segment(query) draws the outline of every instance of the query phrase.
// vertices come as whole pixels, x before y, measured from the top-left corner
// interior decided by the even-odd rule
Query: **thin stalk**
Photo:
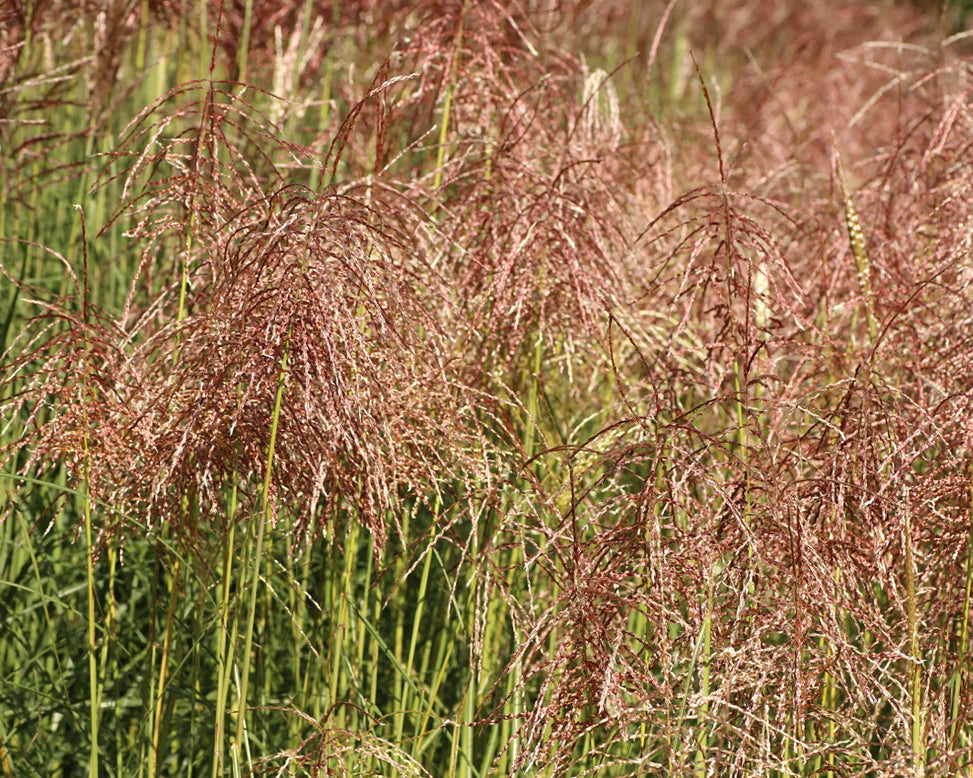
[[[396,565],[394,581],[400,582],[400,589],[396,597],[395,620],[393,642],[395,654],[401,664],[404,651],[405,631],[404,619],[406,607],[406,598],[402,589],[404,585],[403,577],[408,565],[407,559],[410,518],[412,511],[407,509],[401,523],[401,535],[402,553]],[[404,689],[402,676],[398,674],[393,679],[393,698],[396,708],[393,718],[394,742],[399,743],[404,726],[405,711],[409,708]],[[412,658],[410,653],[405,669],[411,678],[412,672]],[[414,613],[414,627],[419,613]]]
[[[253,11],[253,0],[245,0],[244,7],[244,14],[241,39],[237,53],[237,70],[238,74],[237,79],[240,83],[246,83],[247,75],[247,68],[249,56],[249,46],[251,34]]]
[[[334,615],[333,626],[329,633],[330,651],[330,675],[325,688],[325,715],[332,717],[336,727],[344,729],[347,715],[346,706],[338,706],[340,684],[346,655],[349,650],[347,645],[352,627],[350,623],[350,605],[353,595],[352,578],[358,546],[360,527],[358,522],[352,522],[345,538],[343,559],[344,567],[332,566],[335,571],[341,570],[341,580],[335,580],[336,576],[331,576],[330,589],[327,612]],[[334,541],[335,557],[339,551],[338,542]],[[353,685],[350,679],[348,685]]]
[[[706,614],[702,626],[702,648],[700,666],[700,686],[701,702],[697,722],[697,729],[695,764],[695,775],[699,778],[706,778],[707,768],[708,737],[706,733],[708,710],[708,699],[710,692],[711,626],[712,628],[713,600],[712,583],[707,588]]]
[[[115,543],[109,542],[106,551],[108,559],[108,580],[106,594],[106,611],[104,629],[105,638],[101,646],[100,669],[101,675],[99,681],[102,698],[109,675],[109,663],[114,657],[114,645],[117,635],[117,612],[115,592],[117,561]],[[120,749],[116,741],[116,758]]]
[[[419,588],[415,600],[415,608],[407,655],[405,665],[405,669],[408,678],[415,678],[415,663],[416,651],[420,641],[420,630],[425,612],[425,605],[427,597],[429,597],[428,584],[432,561],[432,554],[427,552],[420,576]],[[405,720],[404,711],[412,709],[414,698],[410,695],[407,700],[403,698],[396,722],[395,735],[395,742],[402,742],[404,724]],[[416,732],[411,754],[415,758],[421,739],[421,732]],[[439,513],[439,498],[437,494],[435,506],[433,510],[433,526]],[[424,672],[419,678],[424,678]]]
[[[145,774],[146,766],[154,764],[154,758],[150,750],[152,732],[154,728],[153,718],[155,707],[153,703],[156,695],[154,672],[149,671],[143,683],[142,698],[142,708],[147,711],[145,726],[145,734],[139,738],[140,747],[138,760],[139,768],[138,776],[141,778]],[[163,564],[157,557],[153,569],[152,581],[149,590],[149,610],[147,618],[148,625],[146,639],[146,666],[151,669],[155,668],[157,649],[156,630],[158,609],[161,599],[159,595]]]
[[[950,703],[950,750],[956,749],[961,730],[960,721],[960,702],[967,674],[970,626],[970,604],[973,593],[973,466],[971,466],[971,477],[969,489],[967,556],[965,566],[965,588],[963,602],[963,612],[958,639],[958,652],[955,670],[950,687],[951,698]]]
[[[307,594],[310,590],[310,583],[307,577],[309,564],[310,544],[305,542],[298,557],[293,546],[289,546],[285,551],[285,570],[288,586],[288,608],[291,628],[290,647],[291,675],[299,685],[294,696],[301,711],[306,710],[305,662],[302,655],[305,646],[309,646],[307,616]],[[293,716],[288,727],[289,742],[298,742],[300,735],[300,722]],[[292,537],[296,535],[296,527],[292,524],[288,534]]]
[[[425,642],[421,664],[423,668],[436,669],[435,676],[426,700],[422,717],[417,728],[418,737],[424,738],[416,750],[417,758],[435,743],[443,729],[438,726],[429,726],[448,672],[452,666],[451,662],[457,643],[457,627],[456,622],[445,620],[440,623],[439,631],[430,639]],[[434,547],[430,554],[436,558],[441,570],[445,571],[448,567]],[[433,645],[436,647],[436,656],[432,656]],[[446,606],[447,613],[450,606],[448,602]],[[430,738],[425,738],[425,734],[431,734]]]
[[[830,670],[825,670],[822,687],[821,704],[822,710],[828,717],[826,736],[826,742],[833,746],[837,737],[837,725],[835,717],[837,706],[837,692],[836,677]],[[829,748],[824,757],[827,768],[824,772],[825,778],[834,778],[834,770],[835,760],[833,749]],[[827,652],[829,659],[833,660],[835,656],[835,645],[823,636],[820,641],[827,646]],[[834,577],[835,589],[835,602],[837,602],[841,575],[841,570],[839,566],[835,571]],[[831,605],[835,623],[837,623],[836,605]],[[816,763],[819,771],[822,763],[821,757],[817,757]]]
[[[448,79],[440,127],[436,166],[433,184],[433,190],[437,192],[442,182],[443,170],[445,162],[446,146],[454,87],[454,80],[456,65],[463,39],[467,4],[466,0],[464,0],[461,12],[459,25],[450,61]]]
[[[538,431],[536,422],[539,414],[539,405],[538,401],[539,383],[538,379],[540,375],[543,357],[543,350],[542,335],[538,331],[535,343],[531,376],[531,381],[528,395],[526,427],[524,439],[524,456],[528,461],[534,456]]]
[[[477,662],[470,661],[466,686],[461,702],[461,712],[454,727],[450,753],[450,766],[448,775],[469,778],[474,774],[473,761],[473,730],[478,692],[478,681]],[[471,572],[468,581],[467,590],[465,635],[471,640],[475,630],[477,583],[475,573]],[[474,530],[471,535],[470,559],[476,560],[478,556],[478,533]]]
[[[449,764],[447,775],[451,778],[457,777],[457,764],[458,760],[459,746],[461,735],[462,722],[453,722],[453,730],[450,749]],[[466,694],[469,694],[469,687],[467,687]]]
[[[147,35],[151,21],[149,0],[141,0],[139,16],[139,30],[137,38],[137,45],[135,57],[135,63],[136,71],[140,73],[144,72],[146,65],[146,57]]]
[[[198,63],[198,77],[201,81],[211,75],[210,64],[215,58],[212,51],[207,48],[205,44],[209,39],[209,11],[210,3],[204,2],[198,3],[199,13],[199,21],[198,38],[200,42],[199,58]],[[180,40],[184,41],[189,39],[189,35],[183,30],[181,30]],[[214,46],[218,44],[214,40]],[[184,79],[180,78],[180,82]]]
[[[677,757],[682,746],[682,734],[685,730],[687,710],[693,678],[696,674],[696,669],[701,657],[707,666],[700,674],[700,682],[701,691],[705,688],[708,695],[709,672],[710,628],[711,611],[707,611],[695,642],[693,653],[686,671],[686,676],[683,686],[680,705],[677,715],[677,723],[674,729],[668,725],[669,730],[675,732],[675,738],[670,751],[673,760]],[[671,760],[670,766],[675,775],[681,769]],[[697,758],[700,750],[699,738],[697,738]],[[707,608],[711,596],[707,591]]]
[[[177,558],[171,577],[166,617],[166,624],[160,661],[158,685],[157,689],[151,745],[151,759],[149,767],[149,777],[154,778],[160,768],[161,746],[161,728],[169,663],[170,659],[176,606],[179,598],[181,561]]]
[[[99,748],[98,743],[101,693],[95,624],[95,610],[94,555],[90,484],[91,469],[90,430],[87,392],[91,353],[91,343],[86,339],[81,385],[81,400],[83,421],[82,449],[84,469],[82,493],[86,559],[87,609],[87,634],[89,675],[90,751],[88,769],[89,778],[97,778],[99,771]],[[79,213],[83,263],[82,320],[87,325],[89,319],[88,256],[85,218],[83,208],[77,206]]]
[[[478,693],[478,683],[479,675],[475,661],[470,665],[468,687],[464,699],[464,708],[461,726],[463,767],[459,774],[464,778],[471,778],[475,773],[473,767],[474,745],[473,741]],[[468,629],[468,634],[472,637],[474,628],[476,587],[474,586],[470,594],[470,607]]]
[[[85,464],[84,509],[85,546],[86,554],[87,603],[87,630],[89,677],[89,704],[91,721],[90,752],[88,767],[89,778],[97,778],[99,771],[99,752],[98,743],[100,711],[100,694],[96,635],[95,626],[95,603],[92,522],[90,493],[88,487],[90,468],[88,432],[88,424],[86,419],[83,441]]]
[[[273,536],[271,537],[264,554],[259,563],[264,567],[263,580],[268,583],[260,591],[262,602],[255,626],[255,633],[262,635],[276,634],[277,627],[271,620],[277,610],[273,607],[274,593],[272,581],[274,566]],[[258,652],[254,659],[255,663],[252,674],[262,682],[257,700],[267,700],[271,698],[273,677],[267,670],[268,661],[277,664],[273,654],[273,646],[264,641],[266,649]],[[267,720],[264,716],[260,721],[261,727],[258,733],[258,741],[267,743]],[[283,672],[284,668],[282,664],[277,672]]]
[[[425,639],[425,651],[417,673],[414,672],[415,653],[420,641],[419,633],[425,608],[425,601],[428,596],[428,586],[429,574],[432,563],[432,554],[428,553],[424,562],[420,578],[420,592],[417,598],[416,612],[411,636],[406,668],[410,675],[416,675],[421,683],[426,678],[429,670],[430,640],[428,634]],[[414,759],[418,758],[422,747],[425,742],[424,719],[420,720],[416,717],[415,729],[413,733],[411,755]],[[402,742],[402,732],[396,732],[396,742]]]
[[[503,597],[480,597],[486,611],[483,621],[482,648],[479,673],[478,697],[481,701],[490,691],[490,680],[505,673],[506,658],[504,648],[507,641],[507,604]],[[479,775],[488,775],[492,767],[505,774],[504,764],[507,753],[496,763],[497,751],[509,741],[510,734],[509,730],[510,718],[506,718],[489,728],[490,739],[479,752]],[[505,674],[506,697],[505,712],[513,716],[519,715],[518,699],[514,693],[514,682],[519,679],[518,667],[508,667]],[[486,567],[479,585],[489,590],[491,569]],[[509,559],[516,561],[520,546],[514,546],[509,552]],[[518,569],[514,564],[507,569]],[[508,562],[501,562],[506,567]]]
[[[235,533],[235,515],[237,503],[237,478],[234,477],[229,499],[228,512],[229,529],[223,552],[222,577],[219,606],[220,626],[217,656],[217,684],[214,738],[213,778],[221,778],[224,768],[226,710],[230,681],[230,669],[233,663],[233,652],[235,641],[230,630],[229,612],[231,593],[234,537]]]
[[[399,665],[399,655],[398,650],[393,654],[383,642],[375,627],[381,620],[381,599],[373,594],[372,584],[374,577],[376,548],[372,542],[368,543],[361,607],[357,612],[359,617],[358,621],[356,667],[360,675],[365,672],[366,664],[365,660],[366,648],[371,649],[368,653],[368,697],[360,701],[363,709],[377,712],[379,655],[381,650],[385,650],[398,670],[397,677],[401,679],[403,674]],[[371,623],[366,617],[368,613],[371,598]],[[396,698],[396,704],[400,703],[400,698]]]
[[[917,598],[915,586],[915,574],[911,520],[911,512],[907,501],[905,511],[905,550],[907,605],[907,615],[909,635],[911,715],[911,744],[913,756],[913,765],[916,775],[925,775],[925,753],[921,687],[922,683],[922,668],[920,659],[917,614]]]
[[[209,619],[204,616],[209,593],[200,587],[197,591],[196,605],[193,613],[191,642],[189,652],[192,663],[191,682],[194,700],[201,700],[205,698],[204,685],[209,689],[209,678],[204,679],[202,671],[204,658],[203,644],[204,637],[210,625]],[[204,738],[199,731],[199,723],[204,710],[201,705],[193,704],[188,714],[188,742],[194,745],[202,742]],[[186,778],[193,778],[197,775],[195,762],[190,761],[185,770]],[[120,767],[118,774],[123,772]],[[173,749],[178,753],[179,749]]]
[[[239,690],[239,705],[234,746],[234,763],[240,765],[240,752],[244,739],[248,689],[255,617],[265,530],[271,519],[270,490],[272,478],[275,449],[286,378],[292,328],[289,326],[278,378],[275,402],[272,414],[264,481],[261,497],[262,511],[258,522],[254,553],[250,574],[248,601],[247,626],[243,651],[243,660]]]

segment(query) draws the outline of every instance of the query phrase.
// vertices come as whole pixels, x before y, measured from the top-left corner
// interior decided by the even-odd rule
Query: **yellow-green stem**
[[[86,472],[84,500],[84,519],[86,546],[87,602],[87,630],[89,669],[89,697],[91,724],[89,768],[89,778],[97,778],[99,771],[99,752],[98,741],[100,710],[100,697],[96,634],[95,627],[95,604],[92,521],[90,493],[88,489],[88,472]],[[88,458],[88,426],[85,422],[84,444],[86,461]],[[89,467],[86,463],[86,471]]]
[[[213,778],[222,778],[224,766],[226,707],[230,682],[230,672],[232,667],[235,641],[230,629],[229,614],[229,606],[231,595],[233,552],[235,529],[235,517],[237,498],[237,480],[234,474],[228,508],[228,534],[223,550],[222,585],[220,591],[220,627],[217,660],[217,687],[214,744]]]
[[[956,749],[958,736],[960,732],[960,702],[965,680],[968,674],[967,667],[969,643],[970,603],[973,593],[973,466],[971,466],[968,501],[968,523],[967,556],[965,566],[965,586],[963,602],[963,612],[958,639],[958,649],[956,667],[952,680],[950,714],[951,714],[950,745],[952,749]]]
[[[450,62],[449,72],[440,130],[436,167],[433,185],[433,190],[438,190],[442,182],[443,170],[445,162],[446,149],[452,100],[453,96],[455,72],[463,38],[467,3],[464,0],[458,29]]]
[[[91,367],[91,343],[86,339],[82,367],[81,398],[83,425],[82,442],[83,466],[83,511],[86,553],[87,611],[87,630],[89,677],[90,739],[90,751],[88,768],[89,778],[97,778],[99,771],[99,747],[98,743],[100,716],[100,694],[95,617],[94,553],[90,486],[91,480],[90,423],[88,409],[88,378]],[[78,204],[80,232],[83,260],[82,319],[86,326],[89,319],[88,255],[84,209]]]
[[[292,331],[289,326],[278,378],[275,402],[272,414],[264,480],[261,498],[262,510],[258,524],[249,584],[247,624],[243,653],[236,732],[234,742],[234,765],[240,765],[240,750],[243,744],[246,718],[248,688],[257,598],[259,584],[265,529],[271,518],[270,492],[278,427],[284,392]]]
[[[171,575],[166,621],[159,671],[158,685],[155,703],[151,749],[151,758],[148,775],[152,778],[157,775],[160,768],[161,746],[161,725],[163,714],[166,687],[171,649],[176,607],[179,595],[179,579],[181,563],[177,560]]]

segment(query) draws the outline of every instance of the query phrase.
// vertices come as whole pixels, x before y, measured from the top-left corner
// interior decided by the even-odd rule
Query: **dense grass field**
[[[17,776],[828,776],[973,775],[973,36],[969,3],[548,0],[309,0],[295,5],[271,0],[7,0],[0,13],[0,776]]]

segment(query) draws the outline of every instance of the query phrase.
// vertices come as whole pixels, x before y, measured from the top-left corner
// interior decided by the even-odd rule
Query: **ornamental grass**
[[[970,605],[973,587],[973,158],[968,7],[890,2],[858,8],[742,0],[718,4],[583,2],[100,2],[0,7],[0,463],[0,767],[4,775],[605,776],[658,775],[899,776],[971,774]]]

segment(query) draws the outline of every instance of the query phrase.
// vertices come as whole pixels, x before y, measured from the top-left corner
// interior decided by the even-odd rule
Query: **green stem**
[[[101,691],[99,681],[95,612],[94,554],[90,488],[91,480],[90,422],[88,411],[88,375],[91,368],[91,343],[86,338],[81,383],[81,399],[83,422],[82,452],[83,456],[83,513],[85,536],[87,600],[87,633],[89,676],[89,702],[91,723],[89,764],[88,769],[89,778],[97,778],[99,771],[99,745],[100,701]],[[88,255],[85,218],[82,206],[78,206],[83,262],[82,319],[86,326],[89,319]]]
[[[217,658],[218,663],[216,708],[214,744],[213,778],[219,778],[223,775],[225,743],[226,708],[230,681],[230,674],[233,661],[233,651],[235,643],[230,629],[229,610],[231,591],[234,537],[235,533],[235,515],[237,500],[237,480],[234,474],[228,509],[229,531],[223,551],[222,586],[220,592],[220,628]]]
[[[244,7],[244,14],[241,40],[237,53],[237,68],[238,72],[237,79],[240,83],[245,83],[247,76],[247,70],[253,11],[253,4],[252,0],[245,0]]]
[[[149,777],[153,778],[158,772],[161,765],[162,750],[161,745],[161,726],[171,650],[175,612],[179,595],[179,578],[181,565],[178,559],[172,572],[166,618],[166,624],[161,655],[153,725],[151,757],[149,768]]]
[[[99,751],[98,746],[100,703],[100,696],[96,634],[95,627],[95,603],[92,522],[90,493],[88,487],[88,473],[86,472],[84,502],[84,519],[86,546],[87,602],[87,632],[89,668],[89,697],[91,724],[89,768],[88,772],[89,778],[97,778],[99,771]],[[88,460],[88,426],[86,422],[84,437],[85,459]],[[89,467],[86,463],[86,471]]]
[[[708,713],[708,699],[710,692],[711,633],[713,605],[712,600],[712,584],[709,584],[707,593],[706,612],[702,627],[702,653],[700,665],[700,687],[701,701],[699,713],[697,720],[697,748],[695,756],[695,773],[698,778],[706,778],[707,768],[708,737],[706,732]]]
[[[973,594],[973,467],[971,467],[971,475],[969,496],[967,554],[965,566],[965,588],[963,602],[963,612],[958,640],[959,644],[956,666],[951,685],[951,709],[950,746],[951,750],[956,748],[960,731],[960,702],[966,677],[969,646],[970,601]]]
[[[463,39],[467,4],[464,0],[461,12],[460,20],[449,67],[449,73],[440,128],[436,167],[433,185],[434,191],[438,191],[441,184],[446,152],[446,142],[448,135],[448,131],[453,94],[456,65]]]
[[[272,414],[264,481],[261,498],[262,512],[258,524],[253,559],[250,572],[248,600],[247,628],[245,637],[239,694],[239,706],[234,747],[235,764],[240,765],[240,751],[244,738],[249,678],[257,597],[258,593],[265,529],[271,518],[270,492],[278,427],[286,379],[292,329],[289,326],[278,379],[274,408]]]

